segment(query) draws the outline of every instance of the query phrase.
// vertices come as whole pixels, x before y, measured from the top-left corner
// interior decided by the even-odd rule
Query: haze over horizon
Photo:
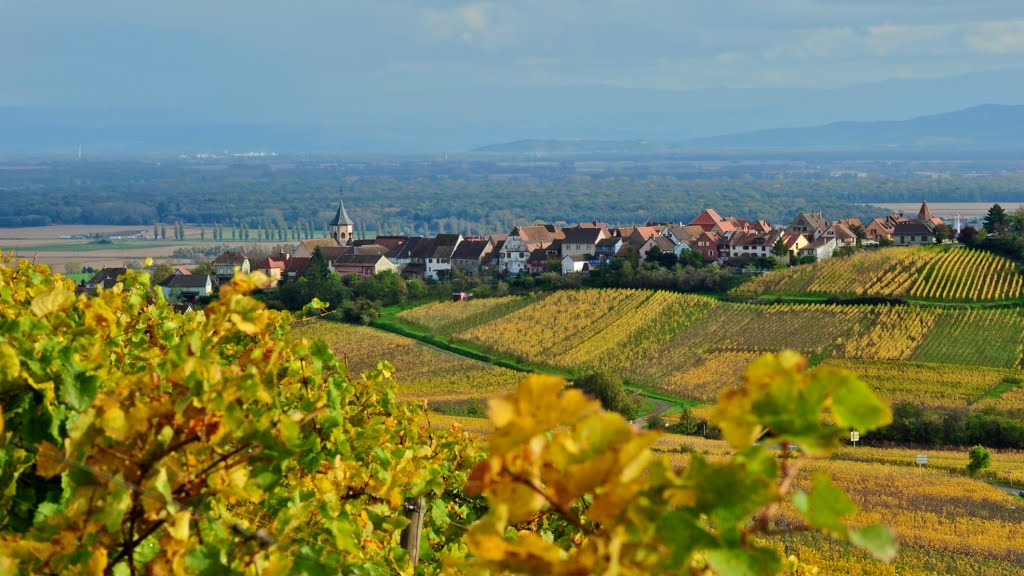
[[[357,4],[318,0],[296,3],[185,0],[178,2],[7,0],[0,3],[0,129],[0,151],[68,150],[78,142],[97,150],[171,150],[206,145],[208,150],[247,145],[285,150],[376,150],[463,149],[523,138],[643,138],[673,141],[753,130],[861,120],[898,120],[989,103],[1024,104],[1024,4],[1007,0],[977,4],[940,0],[922,8],[919,2],[789,1],[684,4],[658,0],[639,2],[599,1],[417,2],[402,0]]]

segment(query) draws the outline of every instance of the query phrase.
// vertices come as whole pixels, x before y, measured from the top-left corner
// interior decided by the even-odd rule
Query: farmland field
[[[861,252],[853,256],[829,259],[810,265],[793,267],[768,273],[734,289],[734,294],[744,296],[814,294],[852,297],[857,296],[906,297],[946,302],[983,302],[1021,299],[1024,278],[1012,261],[987,252],[956,246],[889,248]]]
[[[414,340],[372,328],[319,320],[295,326],[291,333],[290,338],[321,339],[346,363],[353,374],[359,374],[374,367],[379,360],[386,360],[392,363],[400,397],[425,401],[431,409],[462,411],[472,405],[480,405],[485,399],[512,389],[523,375],[518,372],[463,358],[422,344]]]
[[[195,226],[185,226],[186,240],[123,239],[105,243],[98,243],[91,239],[60,238],[64,236],[115,235],[128,237],[137,234],[151,235],[153,226],[95,225],[61,225],[55,226],[13,228],[0,228],[0,252],[14,251],[21,258],[34,259],[37,263],[46,264],[56,272],[63,272],[65,264],[74,263],[95,268],[123,266],[126,260],[141,261],[149,257],[157,261],[175,264],[192,264],[187,260],[173,258],[172,254],[179,248],[227,245],[252,247],[256,243],[213,240],[209,229],[205,240],[200,239],[200,228]],[[271,242],[261,242],[265,246],[270,247]],[[169,228],[168,235],[174,234]]]

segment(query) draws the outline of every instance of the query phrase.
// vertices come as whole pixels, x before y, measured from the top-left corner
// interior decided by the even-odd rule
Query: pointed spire
[[[932,221],[932,215],[929,208],[927,201],[924,201],[921,207],[918,215],[917,220],[923,223]]]
[[[331,226],[341,226],[345,225],[349,226],[353,226],[353,222],[348,215],[343,202],[342,188],[339,185],[339,205],[338,210],[333,220],[328,224]]]

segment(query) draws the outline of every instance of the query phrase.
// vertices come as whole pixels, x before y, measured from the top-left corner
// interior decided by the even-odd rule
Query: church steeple
[[[343,200],[342,188],[339,186],[339,203],[337,212],[333,219],[329,224],[332,237],[341,245],[347,245],[352,242],[354,233],[354,223],[349,217],[345,208]]]

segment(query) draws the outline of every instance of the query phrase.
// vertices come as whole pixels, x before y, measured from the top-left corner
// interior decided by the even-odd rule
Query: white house
[[[836,239],[832,238],[821,237],[798,250],[801,257],[812,255],[819,261],[831,258],[838,247]]]
[[[575,254],[573,255],[564,256],[561,261],[562,274],[589,272],[590,268],[589,260],[588,256],[584,255]]]
[[[424,273],[424,278],[436,280],[443,276],[450,276],[452,268],[452,258],[463,239],[462,234],[439,234],[426,245],[422,254],[425,266]]]
[[[563,230],[565,235],[561,245],[561,256],[576,255],[595,255],[597,250],[597,245],[599,241],[609,237],[605,228],[587,227],[578,227]]]
[[[527,269],[527,261],[535,250],[551,246],[554,242],[563,240],[565,236],[561,230],[553,225],[544,225],[540,226],[522,226],[514,228],[502,246],[498,256],[498,264],[499,270],[512,274],[516,274]]]

